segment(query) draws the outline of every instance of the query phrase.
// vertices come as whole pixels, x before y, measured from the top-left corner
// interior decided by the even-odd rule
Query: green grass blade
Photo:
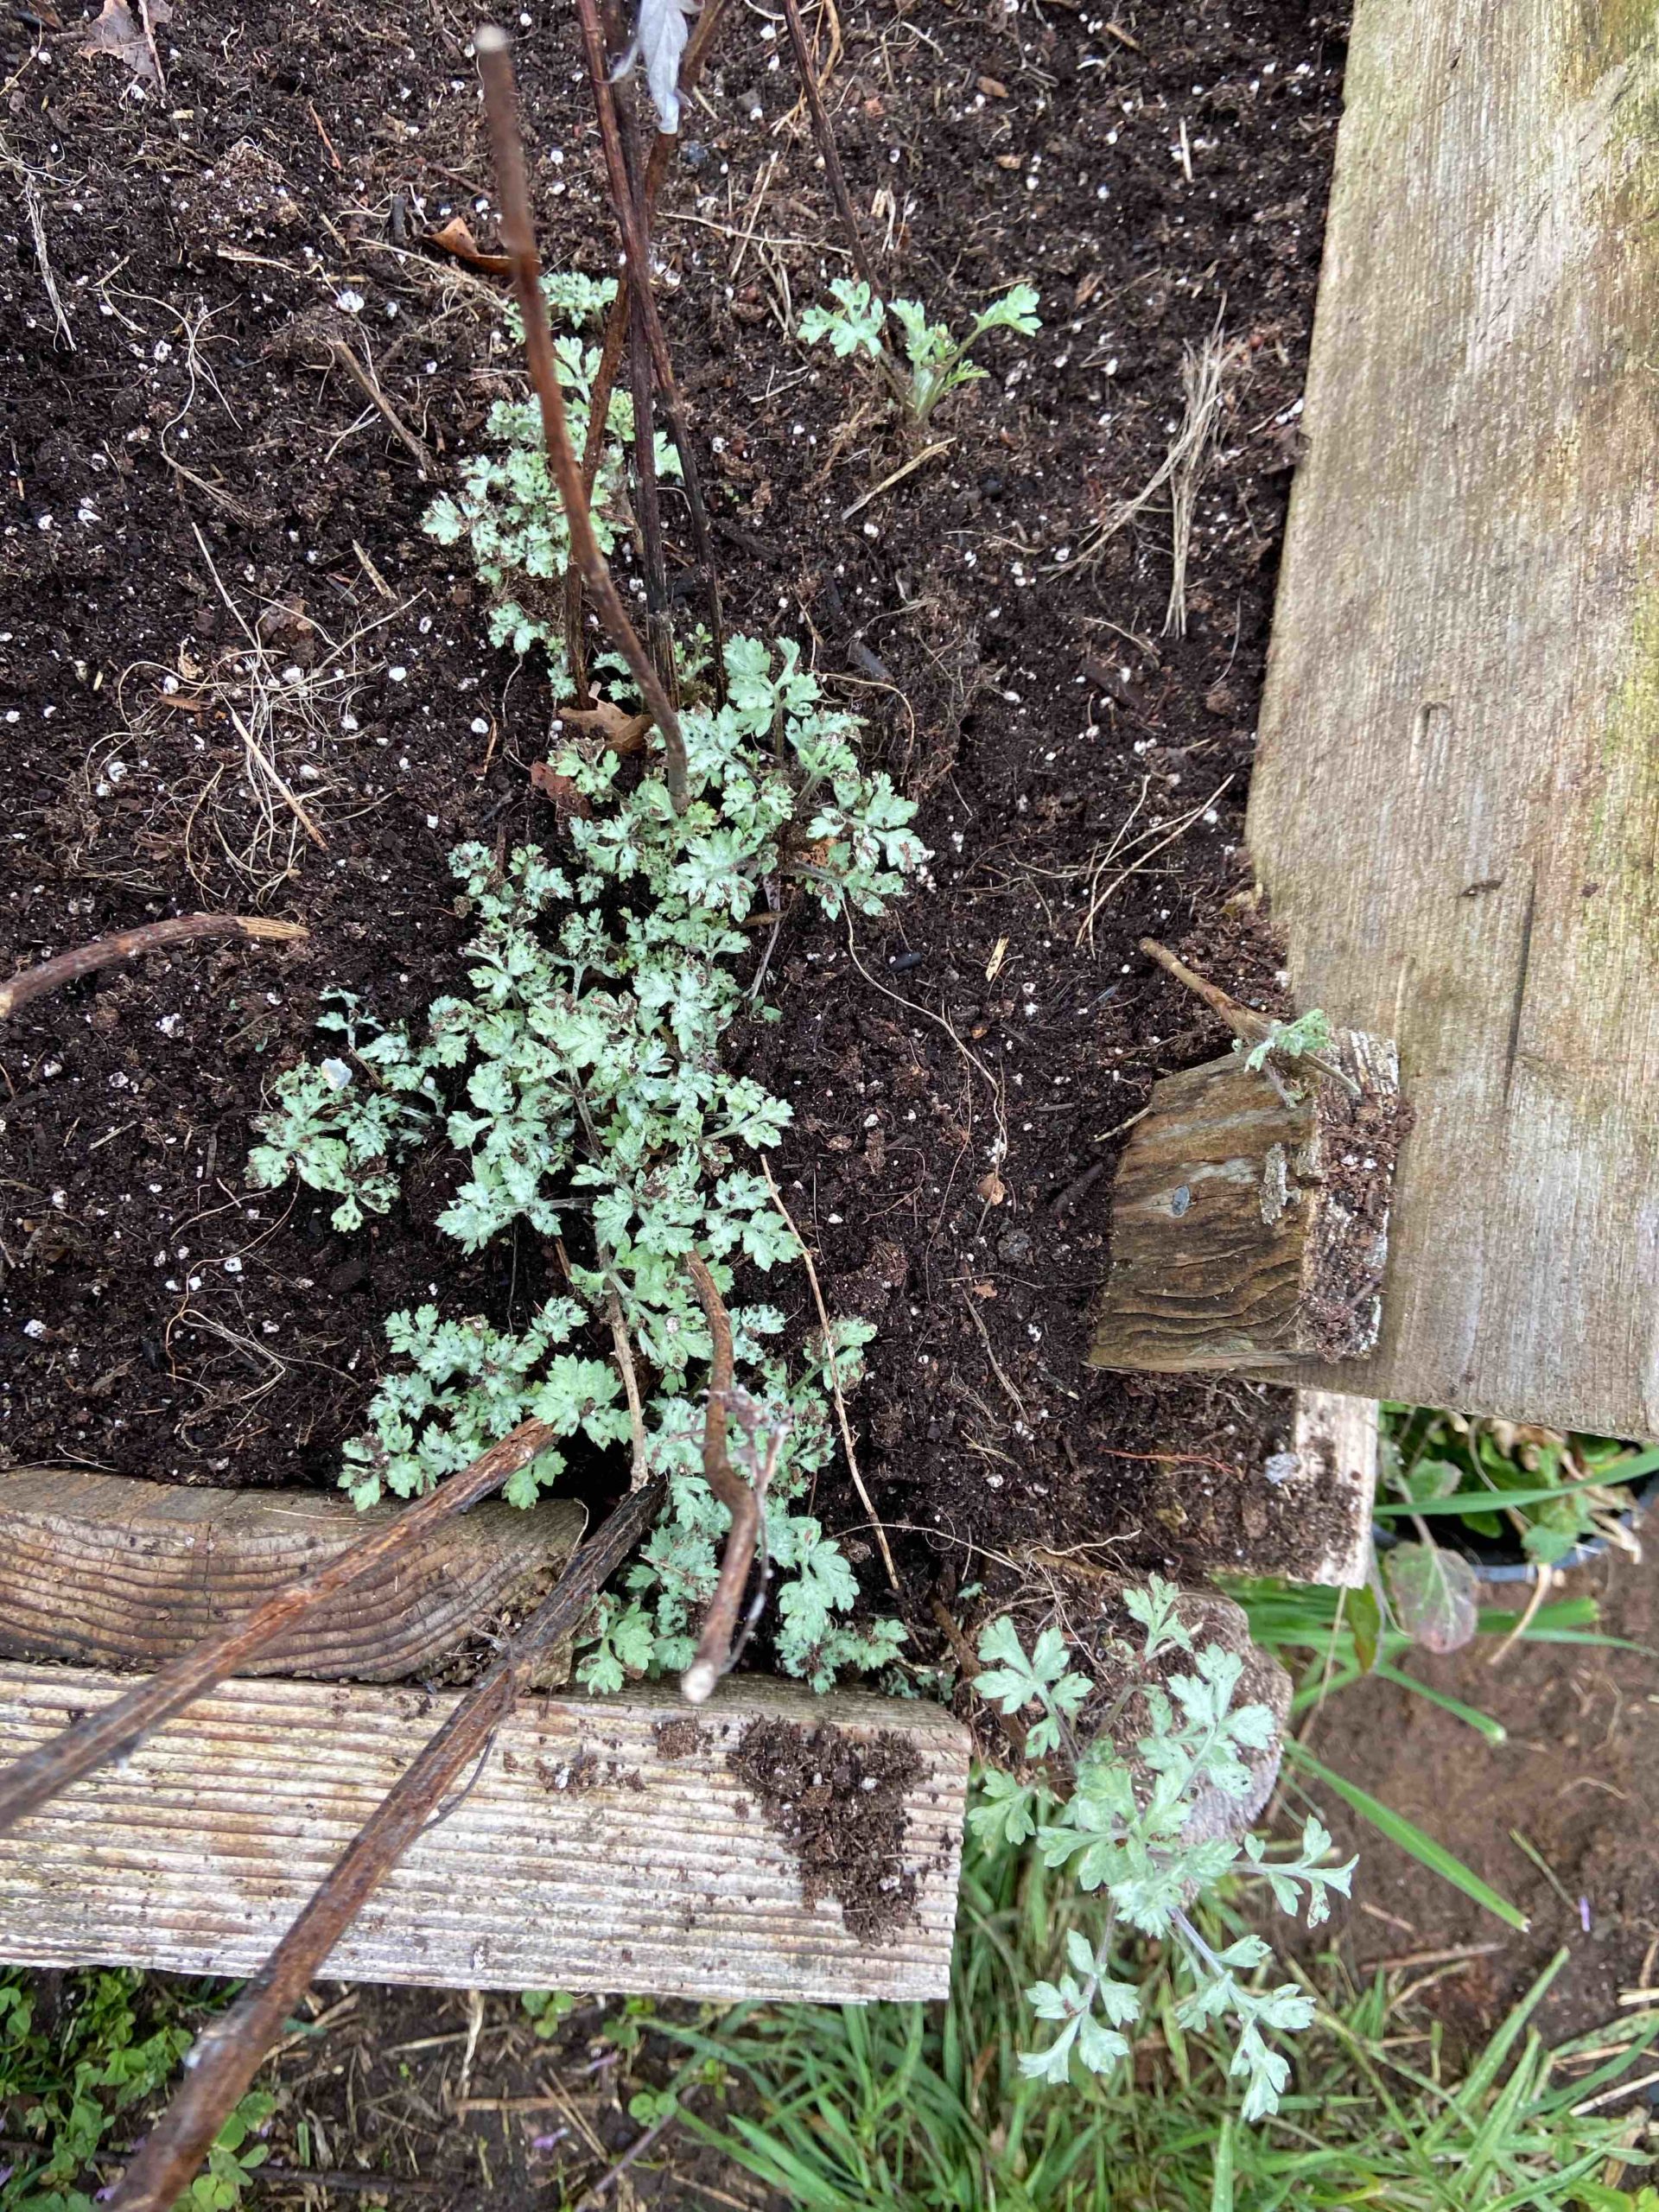
[[[1376,1676],[1410,1691],[1455,1717],[1483,1736],[1488,1743],[1497,1746],[1508,1741],[1508,1732],[1502,1723],[1379,1658],[1373,1671]]]
[[[1287,1738],[1284,1748],[1287,1758],[1304,1772],[1327,1787],[1387,1838],[1517,1932],[1524,1932],[1529,1925],[1527,1916],[1437,1840],[1357,1785],[1324,1766],[1294,1738]]]
[[[1235,2169],[1234,2123],[1230,2116],[1222,2120],[1216,2141],[1214,2169],[1209,2212],[1235,2212],[1234,2177]]]

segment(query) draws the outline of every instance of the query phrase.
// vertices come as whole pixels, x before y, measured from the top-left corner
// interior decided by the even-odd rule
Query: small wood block
[[[113,1667],[154,1669],[330,1559],[403,1508],[392,1500],[359,1512],[346,1497],[324,1492],[182,1487],[75,1469],[27,1468],[0,1474],[0,1657],[53,1658]],[[555,1498],[525,1510],[488,1501],[436,1530],[416,1554],[389,1562],[312,1613],[298,1629],[249,1665],[246,1672],[386,1682],[416,1676],[454,1649],[501,1608],[540,1596],[581,1538],[586,1515],[576,1503]]]
[[[1111,1264],[1087,1358],[1096,1366],[1167,1372],[1272,1368],[1311,1357],[1336,1360],[1363,1355],[1376,1342],[1399,1109],[1397,1061],[1389,1042],[1354,1032],[1338,1032],[1332,1054],[1360,1088],[1357,1099],[1333,1078],[1296,1070],[1303,1096],[1289,1105],[1236,1052],[1155,1084],[1149,1112],[1134,1128],[1119,1165],[1112,1199]]]
[[[454,1987],[537,1987],[830,2001],[943,1997],[948,1987],[969,1758],[968,1734],[941,1707],[847,1691],[817,1698],[795,1684],[729,1681],[695,1717],[671,1688],[645,1688],[615,1699],[526,1698],[499,1732],[480,1773],[388,1877],[321,1970],[326,1977]],[[385,1791],[453,1708],[453,1694],[264,1680],[221,1685],[112,1767],[75,1784],[0,1838],[0,1959],[43,1967],[110,1962],[192,1974],[248,1974],[260,1965]],[[893,1852],[912,1902],[879,1936],[855,1936],[830,1896],[807,1905],[797,1853],[728,1761],[753,1723],[779,1718],[807,1732],[829,1725],[858,1746],[886,1736],[915,1754]],[[120,1678],[78,1669],[0,1664],[0,1758],[13,1759],[127,1687]]]

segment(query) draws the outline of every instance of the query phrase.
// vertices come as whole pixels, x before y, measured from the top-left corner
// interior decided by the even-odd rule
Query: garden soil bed
[[[1122,1563],[1202,1566],[1236,1557],[1254,1471],[1286,1435],[1287,1395],[1231,1381],[1182,1384],[1093,1375],[1081,1363],[1118,1141],[1158,1072],[1221,1048],[1222,1033],[1133,950],[1154,930],[1248,1000],[1273,998],[1273,945],[1234,899],[1249,880],[1238,847],[1344,59],[1334,17],[1264,1],[1088,17],[1071,9],[865,8],[846,13],[830,92],[854,192],[891,279],[956,321],[1020,277],[1043,295],[1042,336],[988,344],[988,378],[934,418],[950,450],[842,521],[900,456],[849,366],[804,351],[783,327],[844,263],[773,21],[756,8],[733,16],[662,203],[664,314],[709,467],[733,624],[798,636],[838,696],[869,715],[872,749],[920,800],[935,882],[854,939],[800,906],[788,915],[772,967],[784,1020],[743,1048],[797,1110],[780,1165],[834,1306],[880,1325],[859,1412],[868,1481],[903,1567],[912,1622],[974,1543],[1109,1544]],[[557,818],[528,779],[548,744],[545,683],[483,643],[480,594],[419,520],[519,370],[483,280],[419,243],[457,212],[492,242],[488,167],[465,21],[442,8],[232,10],[190,0],[165,25],[166,92],[135,88],[120,59],[15,29],[3,130],[18,171],[8,266],[3,657],[8,951],[18,964],[162,912],[256,908],[309,925],[295,950],[203,944],[35,1003],[3,1034],[4,1452],[190,1481],[329,1483],[385,1358],[381,1317],[405,1302],[519,1319],[549,1275],[531,1238],[467,1260],[431,1225],[446,1194],[416,1173],[397,1213],[345,1238],[312,1194],[245,1190],[250,1123],[276,1071],[315,1049],[320,993],[342,986],[384,1020],[414,1013],[455,980],[464,931],[445,856],[464,837],[558,840]],[[524,18],[521,65],[547,264],[603,270],[613,252],[570,23],[549,10]],[[1180,416],[1182,356],[1220,326],[1238,347],[1193,531],[1185,638],[1161,635],[1171,564],[1161,499],[1089,566],[1077,558],[1103,512],[1154,475]],[[244,784],[249,631],[279,696],[268,747],[323,842],[277,798],[263,817]],[[353,347],[434,467],[421,467],[316,334]],[[865,1517],[844,1478],[824,1477],[817,1508],[834,1530]]]
[[[855,198],[892,280],[957,321],[1016,278],[1043,294],[1043,335],[988,346],[989,378],[937,418],[950,449],[843,521],[901,457],[844,365],[804,353],[784,327],[844,264],[773,19],[735,9],[664,199],[664,313],[709,471],[734,623],[798,636],[836,695],[870,716],[872,749],[920,800],[935,886],[848,938],[800,907],[787,917],[772,972],[783,1021],[744,1048],[797,1109],[779,1164],[833,1306],[880,1325],[855,1417],[921,1659],[939,1649],[931,1604],[1035,1548],[1198,1571],[1236,1556],[1262,1458],[1285,1441],[1287,1396],[1249,1383],[1098,1376],[1082,1364],[1117,1144],[1158,1073],[1222,1050],[1225,1037],[1134,950],[1150,930],[1250,1003],[1276,1003],[1273,942],[1245,907],[1239,842],[1344,57],[1337,13],[1272,1],[1079,8],[848,7],[829,92]],[[485,645],[480,595],[418,524],[518,368],[483,285],[418,241],[459,211],[490,244],[489,180],[465,16],[399,0],[374,11],[180,0],[162,35],[166,91],[135,94],[121,62],[10,21],[0,131],[8,156],[0,725],[6,773],[5,950],[16,965],[163,912],[222,906],[305,921],[298,951],[206,946],[106,975],[30,1007],[0,1033],[1,1454],[200,1482],[329,1484],[385,1358],[381,1317],[403,1302],[519,1319],[548,1274],[529,1242],[470,1261],[435,1234],[434,1188],[355,1237],[334,1235],[324,1203],[243,1187],[251,1122],[274,1072],[313,1048],[320,993],[340,984],[392,1020],[454,985],[464,933],[445,856],[464,837],[557,840],[528,771],[546,752],[545,686]],[[1440,1666],[1465,1697],[1511,1718],[1510,1745],[1488,1753],[1446,1716],[1367,1685],[1320,1721],[1315,1750],[1438,1832],[1535,1912],[1535,1937],[1468,1962],[1442,1985],[1446,2013],[1482,2023],[1558,1937],[1574,1948],[1559,2018],[1601,2017],[1639,1972],[1658,1904],[1637,1840],[1651,1825],[1646,1662],[1540,1649]],[[419,2171],[427,2202],[518,2204],[573,2157],[589,2171],[638,2132],[580,2050],[556,2094],[514,2007],[369,1993],[289,2058],[315,2163]],[[548,264],[607,268],[611,240],[569,16],[532,5],[519,54]],[[1104,511],[1153,476],[1180,416],[1182,356],[1221,324],[1241,347],[1194,528],[1185,638],[1162,635],[1170,551],[1158,502],[1086,569],[1076,557]],[[1363,1960],[1501,1935],[1365,1838],[1368,1902],[1347,1935]],[[279,763],[327,842],[238,792],[244,753],[218,683],[246,653],[245,621],[289,693]],[[357,346],[403,423],[437,456],[428,475],[344,370],[310,367],[319,327]],[[816,1508],[859,1556],[863,1508],[830,1470]],[[1652,1575],[1624,1573],[1618,1624],[1648,1639]],[[1572,1908],[1501,1837],[1510,1819],[1551,1862]]]

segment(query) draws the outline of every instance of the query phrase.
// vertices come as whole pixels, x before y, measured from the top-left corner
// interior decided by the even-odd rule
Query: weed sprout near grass
[[[1025,1751],[1054,1777],[1069,1768],[1066,1787],[992,1771],[968,1820],[980,1840],[1018,1846],[1033,1837],[1047,1867],[1069,1870],[1083,1893],[1104,1892],[1099,1926],[1067,1934],[1065,1972],[1025,1992],[1039,2018],[1055,2024],[1049,2042],[1019,2056],[1026,2076],[1059,2086],[1072,2080],[1074,2060],[1092,2075],[1113,2074],[1132,2053],[1128,2031],[1144,2018],[1142,1992],[1119,1970],[1126,1939],[1161,1938],[1182,1963],[1185,1986],[1174,2015],[1182,2031],[1231,2022],[1235,2042],[1230,2072],[1243,2083],[1243,2118],[1257,2120],[1276,2110],[1290,2068],[1267,2035],[1305,2030],[1313,2015],[1309,1999],[1294,1983],[1258,1986],[1270,1947],[1252,1931],[1217,1949],[1188,1910],[1243,1866],[1259,1872],[1281,1910],[1294,1916],[1305,1900],[1310,1929],[1327,1916],[1329,1891],[1347,1894],[1354,1865],[1325,1866],[1331,1837],[1311,1815],[1294,1853],[1272,1859],[1255,1834],[1217,1834],[1202,1814],[1205,1798],[1236,1802],[1249,1796],[1255,1777],[1248,1755],[1271,1752],[1278,1726],[1267,1706],[1235,1702],[1244,1659],[1212,1641],[1196,1647],[1179,1613],[1179,1590],[1156,1575],[1144,1590],[1126,1590],[1122,1603],[1141,1631],[1140,1649],[1124,1648],[1126,1678],[1103,1721],[1081,1743],[1074,1729],[1096,1685],[1071,1667],[1071,1650],[1056,1627],[1042,1629],[1029,1652],[1006,1616],[982,1630],[974,1691],[1007,1717],[1026,1716]],[[1127,1754],[1112,1730],[1117,1716],[1137,1705],[1146,1726]],[[1158,1662],[1179,1656],[1191,1669],[1164,1674]]]

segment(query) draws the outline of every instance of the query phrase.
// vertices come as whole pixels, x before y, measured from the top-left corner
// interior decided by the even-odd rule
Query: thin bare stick
[[[607,318],[600,364],[591,387],[591,408],[583,465],[590,497],[597,473],[610,397],[619,372],[630,319],[630,276],[625,267]],[[688,99],[699,79],[728,0],[706,0],[696,17],[681,62],[680,91]],[[643,198],[644,218],[647,229],[653,219],[660,189],[679,142],[677,134],[657,133],[646,166]]]
[[[183,2191],[312,1980],[363,1906],[429,1824],[454,1780],[471,1762],[487,1757],[493,1736],[512,1709],[537,1656],[578,1625],[605,1581],[632,1551],[659,1507],[664,1485],[661,1480],[629,1496],[569,1563],[557,1584],[384,1798],[237,2002],[198,2042],[182,2088],[130,2164],[111,2201],[118,2212],[167,2212]]]
[[[698,473],[687,432],[683,409],[651,279],[649,252],[649,219],[643,182],[636,188],[595,0],[576,0],[613,202],[623,241],[632,317],[642,327],[670,434],[680,457],[697,558],[709,595],[713,666],[717,692],[723,696],[723,618]],[[636,459],[642,495],[655,494],[654,469],[649,449],[650,409],[642,427],[639,412],[640,365],[633,371],[636,417]]]
[[[205,938],[240,936],[252,940],[293,942],[304,940],[308,933],[304,925],[251,917],[201,913],[168,918],[110,935],[23,969],[0,984],[0,1020],[7,1018],[27,1002],[94,971],[178,944]]]
[[[243,740],[249,760],[259,767],[294,815],[311,842],[321,849],[327,849],[327,839],[311,815],[283,777],[265,748],[261,746],[235,707],[226,703],[231,719]]]
[[[853,1484],[869,1517],[892,1590],[899,1595],[900,1586],[883,1524],[873,1503],[858,1465],[838,1369],[834,1337],[810,1249],[791,1215],[764,1155],[760,1162],[776,1208],[797,1241],[805,1267],[823,1334],[828,1370],[843,1446]]]
[[[613,1289],[607,1292],[607,1314],[628,1406],[632,1434],[632,1455],[631,1490],[639,1491],[647,1481],[646,1445],[641,1396],[627,1331],[620,1300]]]
[[[387,1560],[412,1550],[437,1526],[493,1491],[555,1440],[555,1432],[541,1421],[527,1421],[493,1445],[469,1466],[397,1516],[372,1531],[320,1569],[279,1591],[253,1611],[205,1639],[128,1692],[0,1770],[0,1834],[72,1783],[132,1748],[147,1735],[291,1630],[308,1613]]]
[[[414,459],[423,474],[436,475],[437,464],[429,448],[404,423],[374,379],[344,339],[333,338],[327,348],[338,364],[346,369]]]
[[[502,212],[502,240],[512,264],[513,290],[524,321],[528,372],[537,397],[550,463],[566,513],[573,552],[602,622],[625,658],[664,740],[667,788],[677,813],[689,804],[687,761],[680,723],[655,668],[625,610],[595,537],[579,460],[573,448],[555,361],[531,217],[508,35],[497,26],[481,26],[474,36]]]
[[[705,1421],[702,1471],[712,1494],[728,1509],[731,1517],[715,1589],[706,1612],[696,1654],[679,1681],[683,1695],[692,1703],[706,1702],[730,1664],[741,1605],[756,1548],[761,1511],[754,1490],[732,1468],[728,1450],[728,1425],[734,1378],[734,1351],[729,1319],[710,1272],[695,1250],[687,1255],[687,1265],[709,1325],[713,1344]]]
[[[876,499],[930,461],[950,450],[956,442],[955,439],[946,439],[929,446],[906,461],[842,512],[841,518],[843,523],[850,520]]]
[[[1276,1025],[1198,974],[1158,941],[1147,937],[1139,941],[1139,948],[1211,1008],[1243,1045],[1253,1046],[1269,1039]],[[1354,1097],[1361,1096],[1361,1086],[1339,1065],[1315,1052],[1305,1051],[1300,1056],[1319,1071],[1337,1082]]]
[[[868,256],[840,161],[837,147],[823,99],[797,0],[781,0],[791,42],[830,188],[857,272],[875,301],[885,298]]]

